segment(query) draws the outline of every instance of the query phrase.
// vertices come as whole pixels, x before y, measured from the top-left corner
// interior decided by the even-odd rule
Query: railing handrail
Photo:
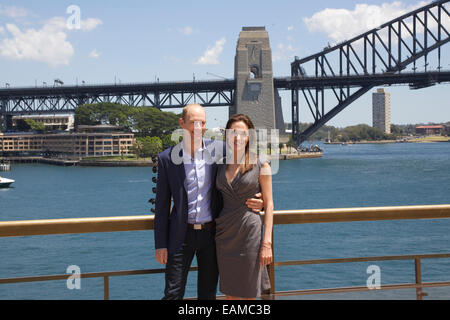
[[[353,258],[333,259],[302,260],[298,261],[288,261],[275,263],[275,266],[282,266],[312,264],[319,264],[370,261],[403,260],[414,260],[415,264],[415,283],[387,284],[381,285],[379,289],[384,290],[407,289],[416,289],[416,297],[420,300],[428,294],[422,292],[422,288],[445,287],[450,286],[450,281],[428,282],[422,282],[421,278],[420,263],[421,259],[450,258],[450,253],[444,253],[440,254],[424,254],[396,256],[362,257]],[[260,298],[267,299],[272,299],[276,296],[285,296],[300,295],[319,294],[342,293],[368,291],[373,290],[365,286],[366,287],[356,286],[350,287],[327,288],[285,291],[277,291],[273,290],[269,293],[264,293]],[[109,300],[109,277],[152,274],[165,273],[164,267],[158,269],[130,270],[98,272],[83,273],[78,276],[81,278],[104,278],[104,299]],[[66,280],[71,275],[65,274],[58,274],[54,275],[36,276],[8,278],[0,278],[0,284],[49,281],[56,280]],[[198,271],[198,267],[190,267],[189,271]],[[219,299],[224,296],[218,296]]]
[[[323,264],[330,264],[354,262],[394,261],[422,259],[435,259],[450,258],[450,253],[436,253],[434,254],[416,254],[402,255],[382,256],[360,257],[345,258],[325,259],[303,260],[287,261],[275,262],[275,266],[289,266],[300,265]],[[87,278],[110,277],[136,275],[165,273],[165,268],[157,268],[155,269],[123,270],[117,271],[106,271],[98,272],[80,273],[80,278]],[[71,275],[66,273],[67,274],[62,274],[38,276],[32,276],[9,278],[0,278],[0,284],[15,283],[57,280],[65,280]],[[190,267],[189,271],[198,271],[198,267],[194,266]]]
[[[450,218],[450,204],[435,205],[395,206],[318,209],[290,210],[278,210],[274,212],[274,225],[287,224],[322,223],[337,222],[372,221],[414,219],[433,219]],[[7,221],[0,221],[0,237],[43,235],[88,233],[105,232],[134,231],[153,230],[154,226],[154,215],[137,215],[132,216],[100,217],[78,218],[46,219]]]
[[[274,224],[293,224],[339,222],[370,221],[410,219],[435,219],[450,218],[450,204],[443,204],[439,205],[427,205],[349,208],[329,209],[279,210],[274,212]],[[0,237],[83,233],[129,231],[154,230],[154,215],[141,215],[139,216],[99,217],[83,218],[53,219],[6,221],[0,221]],[[398,289],[415,288],[417,300],[428,294],[422,292],[422,288],[429,287],[450,286],[450,281],[438,282],[421,282],[421,259],[450,258],[450,253],[438,253],[434,254],[423,254],[396,256],[370,257],[284,261],[273,261],[269,266],[269,274],[271,285],[270,293],[263,296],[271,300],[275,296],[365,291],[369,288],[359,287],[298,290],[278,293],[275,289],[275,278],[274,267],[314,264],[320,264],[371,261],[400,260],[414,260],[415,268],[415,283],[384,285],[380,289]],[[80,276],[86,278],[104,277],[104,298],[109,300],[109,277],[116,276],[162,273],[165,269],[150,269],[146,270],[132,270],[86,273]],[[24,282],[59,280],[65,279],[69,275],[49,275],[45,276],[37,276],[0,279],[0,284]],[[189,271],[197,271],[198,267],[191,267]]]

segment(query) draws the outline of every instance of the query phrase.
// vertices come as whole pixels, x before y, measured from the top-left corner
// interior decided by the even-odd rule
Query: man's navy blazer
[[[182,161],[183,157],[182,153],[181,142],[177,145],[166,149],[158,154],[158,174],[157,179],[155,211],[154,225],[155,249],[167,248],[169,255],[177,252],[181,247],[185,239],[187,230],[188,208],[187,194],[185,188],[185,180],[186,178],[185,169]],[[213,161],[212,166],[212,175],[211,182],[214,184],[211,193],[211,211],[213,220],[216,218],[222,208],[222,196],[215,186],[216,175],[218,166],[217,161]],[[207,150],[205,151],[213,159],[220,159],[223,157],[225,144],[219,141],[204,139],[204,143]],[[175,155],[176,161],[172,161],[172,155]]]

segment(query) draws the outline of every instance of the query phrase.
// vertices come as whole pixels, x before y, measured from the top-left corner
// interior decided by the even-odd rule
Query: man
[[[222,207],[222,199],[220,193],[215,187],[215,181],[217,170],[217,163],[210,159],[217,159],[221,155],[215,154],[216,150],[224,151],[224,143],[216,141],[203,139],[203,135],[206,129],[206,113],[202,106],[195,104],[184,107],[179,123],[183,131],[183,141],[179,144],[165,150],[158,155],[158,171],[154,226],[155,244],[155,256],[157,261],[162,264],[166,264],[164,300],[183,299],[188,272],[195,253],[198,266],[197,296],[201,300],[210,300],[216,298],[218,275],[215,241],[215,228],[214,221]],[[263,200],[254,198],[247,200],[247,206],[255,211],[261,211],[263,204]],[[179,163],[174,158],[181,158],[183,162]]]

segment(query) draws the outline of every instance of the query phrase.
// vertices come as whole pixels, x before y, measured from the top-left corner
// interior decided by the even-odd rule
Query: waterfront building
[[[79,132],[75,133],[40,134],[28,133],[0,133],[0,151],[4,156],[12,155],[16,156],[27,155],[47,155],[45,156],[54,155],[68,157],[76,157],[81,158],[94,156],[127,155],[131,153],[131,147],[135,141],[134,133],[116,132]]]
[[[445,129],[446,128],[442,125],[424,125],[422,126],[417,126],[415,132],[416,130],[416,134],[421,135],[441,135],[444,133]]]
[[[12,124],[13,128],[17,128],[19,121],[24,120],[30,119],[36,121],[34,122],[43,123],[46,129],[52,131],[50,130],[55,130],[72,131],[74,128],[74,114],[45,114],[43,115],[18,115],[12,117]]]
[[[390,120],[390,94],[383,89],[379,89],[374,93],[372,95],[372,109],[373,123],[373,127],[381,130],[386,133],[391,133],[390,126],[391,125]]]

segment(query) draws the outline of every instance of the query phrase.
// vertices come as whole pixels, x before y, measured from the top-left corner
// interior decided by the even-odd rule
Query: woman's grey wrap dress
[[[258,159],[252,169],[243,174],[239,171],[232,182],[228,183],[225,173],[226,168],[225,164],[219,166],[216,181],[216,187],[222,193],[224,206],[216,221],[216,239],[217,257],[220,279],[220,291],[227,295],[246,298],[253,298],[261,295],[261,291],[271,287],[266,268],[261,269],[259,255],[262,242],[262,220],[259,213],[255,213],[248,208],[245,203],[247,199],[253,198],[256,193],[261,192],[259,181],[259,175],[262,162]]]

